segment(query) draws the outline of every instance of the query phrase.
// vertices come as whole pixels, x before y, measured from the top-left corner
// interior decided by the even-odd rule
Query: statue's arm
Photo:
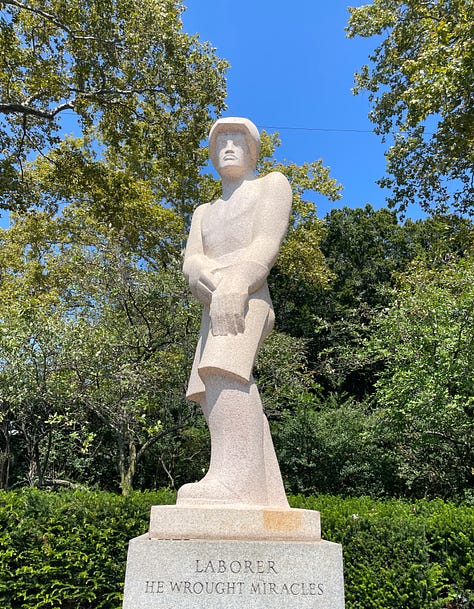
[[[287,179],[282,173],[274,172],[262,179],[262,190],[253,224],[252,243],[241,252],[239,261],[220,268],[218,272],[219,282],[212,296],[210,312],[212,324],[212,331],[214,335],[237,334],[245,331],[245,310],[249,296],[263,285],[277,257],[281,243],[287,231],[292,200],[291,188]]]
[[[192,220],[184,257],[183,273],[190,287],[192,294],[204,304],[209,304],[211,300],[212,294],[216,287],[215,281],[212,275],[212,270],[215,265],[211,261],[204,253],[203,249],[201,227],[202,216],[208,204],[199,206],[195,211]]]
[[[220,273],[223,278],[223,284],[218,286],[220,290],[231,290],[251,294],[262,286],[275,262],[282,242],[287,232],[292,202],[292,193],[290,185],[286,177],[278,172],[273,172],[262,179],[262,192],[258,202],[253,227],[252,243],[242,251],[239,262],[221,269]]]

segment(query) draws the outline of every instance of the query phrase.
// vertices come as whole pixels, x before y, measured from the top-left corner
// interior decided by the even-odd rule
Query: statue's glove
[[[208,258],[203,255],[195,255],[185,260],[184,268],[184,274],[189,284],[192,293],[201,303],[209,305],[211,301],[212,294],[217,286],[216,278],[213,274],[212,267]]]
[[[237,289],[233,286],[226,289],[224,279],[213,293],[210,306],[211,327],[213,336],[236,335],[245,331],[245,313],[249,297],[247,289],[241,288]]]

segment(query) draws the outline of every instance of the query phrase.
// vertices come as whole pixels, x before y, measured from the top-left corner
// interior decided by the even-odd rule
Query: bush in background
[[[13,492],[0,492],[0,606],[4,609],[121,609],[121,605],[128,541],[147,531],[150,505],[175,503],[175,492],[167,490],[132,494],[128,497],[90,491],[64,491],[50,494],[33,488]],[[292,507],[320,510],[322,516],[323,538],[342,544],[344,555],[346,609],[474,609],[474,506],[456,506],[439,500],[410,502],[393,500],[379,501],[366,498],[351,499],[323,495],[289,497]]]
[[[292,506],[307,509],[317,509],[321,512],[323,538],[342,544],[344,557],[346,609],[474,609],[474,506],[459,506],[440,500],[411,502],[396,500],[378,501],[368,498],[346,499],[330,496],[297,496],[292,499]]]

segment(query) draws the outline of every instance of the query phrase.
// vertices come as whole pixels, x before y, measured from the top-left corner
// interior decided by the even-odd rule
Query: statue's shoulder
[[[286,176],[282,173],[278,171],[272,171],[259,179],[262,189],[272,194],[273,196],[277,194],[284,199],[292,199],[292,190],[289,182]]]
[[[272,188],[276,188],[280,189],[283,188],[291,191],[291,187],[289,182],[286,176],[282,173],[278,171],[273,171],[258,179],[263,187]]]
[[[262,181],[264,181],[276,183],[287,183],[289,184],[288,180],[284,174],[278,171],[273,171],[259,178]]]
[[[193,217],[199,218],[209,207],[210,205],[210,203],[203,203],[196,207],[193,213]]]

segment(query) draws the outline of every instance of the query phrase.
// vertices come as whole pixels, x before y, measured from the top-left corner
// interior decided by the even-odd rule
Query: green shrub
[[[102,492],[82,491],[50,493],[32,489],[0,493],[0,608],[5,609],[120,609],[122,596],[128,540],[147,531],[150,505],[175,503],[175,493],[167,490],[133,494],[127,498]],[[324,538],[342,544],[344,556],[346,609],[474,609],[474,506],[457,506],[440,500],[410,502],[393,500],[381,501],[366,498],[348,499],[321,495],[309,497],[295,496],[289,499],[293,507],[320,510]]]
[[[18,492],[0,492],[0,608],[5,609],[61,608],[70,609],[119,609],[121,604],[128,540],[147,531],[150,508],[152,504],[174,503],[174,493],[165,491],[154,493],[137,493],[127,498],[102,492],[83,491],[48,493],[33,489],[25,489]]]
[[[293,507],[316,509],[321,512],[323,538],[342,544],[344,557],[346,609],[474,609],[474,506],[459,507],[441,500],[412,502],[395,500],[379,501],[367,498],[349,499],[327,496],[310,497],[296,496],[290,501]]]

